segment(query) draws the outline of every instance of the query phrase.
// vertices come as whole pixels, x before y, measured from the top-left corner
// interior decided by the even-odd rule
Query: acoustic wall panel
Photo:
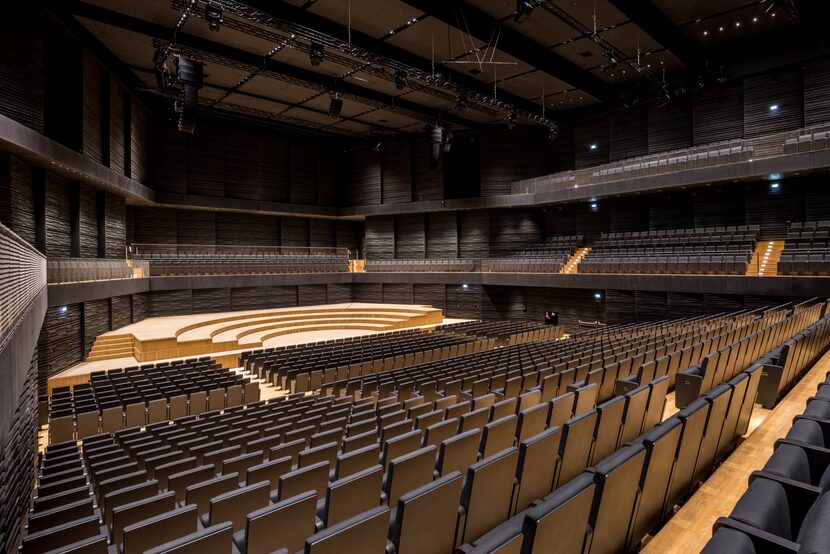
[[[298,285],[298,306],[310,306],[323,305],[327,303],[327,292],[325,284],[315,284],[311,285]]]
[[[696,317],[704,315],[704,303],[702,294],[687,293],[667,292],[667,309],[673,318],[681,318]]]
[[[743,101],[744,117],[744,138],[751,138],[767,134],[799,128],[803,125],[804,113],[801,70],[793,69],[774,73],[748,77],[744,78],[744,97]]]
[[[481,286],[472,284],[465,285],[451,285],[447,284],[445,288],[446,302],[445,317],[454,318],[458,318],[477,319],[481,318]]]
[[[123,296],[115,296],[111,298],[111,314],[112,330],[117,330],[129,324],[133,321],[132,300],[128,294]]]
[[[377,283],[355,283],[352,285],[353,289],[353,301],[358,302],[377,303],[378,299],[382,299],[382,295],[381,284]]]
[[[232,289],[231,294],[232,310],[248,310],[269,309],[291,307],[297,306],[297,286],[265,286],[263,287],[245,287]]]
[[[79,42],[57,21],[44,17],[41,25],[44,30],[43,89],[44,132],[46,136],[75,151],[82,152],[83,136],[83,66],[82,62],[83,50]],[[20,44],[25,44],[29,41],[25,39]]]
[[[443,162],[439,160],[439,164],[434,170],[430,170],[429,163],[431,155],[431,144],[425,139],[416,140],[411,143],[412,153],[412,164],[413,176],[412,193],[414,201],[442,200],[443,196]]]
[[[381,290],[383,303],[404,304],[413,304],[413,285],[405,283],[384,283]]]
[[[225,149],[224,154],[226,166],[225,189],[227,197],[251,200],[268,200],[261,178],[260,160],[264,162],[269,158],[260,155],[259,149],[260,143],[259,137],[233,129],[228,129],[225,133]]]
[[[44,44],[40,16],[30,3],[5,3],[4,8],[4,17],[0,19],[0,55],[4,61],[0,68],[0,113],[40,133],[44,132]]]
[[[133,96],[131,110],[131,130],[130,134],[131,140],[130,144],[131,150],[130,158],[131,166],[131,171],[130,175],[132,179],[140,183],[147,182],[149,135],[149,115],[147,109]]]
[[[82,314],[82,304],[71,304],[65,306],[48,308],[38,341],[38,389],[41,394],[45,393],[48,378],[79,362],[83,361]]]
[[[742,138],[744,126],[743,117],[743,88],[741,84],[710,87],[696,93],[692,99],[693,121],[693,144],[698,145],[712,143],[724,140]]]
[[[152,182],[158,192],[167,192],[185,195],[188,191],[188,135],[179,131],[168,125],[160,123],[153,126],[153,133],[151,147],[152,152],[151,159]],[[112,165],[117,166],[123,165],[124,153],[115,146],[118,141],[123,140],[123,128],[115,128],[123,117],[123,112],[116,117],[116,111],[120,105],[117,101],[115,91],[119,91],[118,95],[124,95],[119,86],[113,86],[112,137],[113,150],[112,159]]]
[[[636,197],[615,199],[614,208],[610,213],[609,220],[609,227],[611,232],[641,231],[648,230],[649,203],[646,200]]]
[[[458,226],[459,258],[486,258],[490,256],[489,237],[490,228],[489,213],[485,211],[464,211],[458,213]]]
[[[134,207],[133,236],[135,243],[154,244],[177,244],[177,224],[176,211],[172,209],[156,208]]]
[[[318,184],[318,204],[325,206],[334,206],[338,205],[338,195],[341,188],[340,184],[341,182],[343,163],[342,158],[342,152],[333,146],[319,145],[318,148],[317,166]]]
[[[379,216],[377,217],[367,217],[365,224],[365,257],[368,259],[394,259],[394,254],[395,241],[394,232],[394,218],[391,216]]]
[[[482,319],[494,320],[511,319],[528,319],[526,291],[525,287],[489,286],[483,286],[481,296],[481,315]]]
[[[667,296],[665,292],[640,291],[635,291],[635,308],[637,321],[644,322],[666,319],[672,317],[667,304]]]
[[[125,254],[126,236],[126,203],[123,197],[108,193],[106,193],[105,206],[105,250],[107,258],[123,258]]]
[[[691,102],[687,95],[672,99],[666,106],[659,107],[653,102],[648,104],[648,153],[654,153],[689,147],[692,143],[692,115]]]
[[[648,154],[648,113],[644,105],[631,110],[618,110],[609,115],[609,162]]]
[[[804,125],[813,125],[830,121],[830,59],[825,59],[804,65]]]
[[[310,228],[309,232],[310,238],[310,246],[315,247],[331,247],[336,245],[336,221],[323,219],[308,219]]]
[[[317,195],[318,167],[316,163],[317,154],[316,149],[312,144],[293,140],[290,147],[290,157],[291,161],[290,172],[290,199],[293,204],[317,204]]]
[[[738,295],[714,294],[703,294],[703,301],[704,313],[707,315],[714,315],[719,313],[735,311],[743,309],[743,297]]]
[[[363,224],[359,222],[336,220],[336,246],[340,248],[348,248],[354,259],[356,253],[360,255],[357,257],[363,257]]]
[[[412,198],[412,172],[411,145],[407,143],[387,145],[382,152],[382,188],[382,202],[385,204],[410,202]]]
[[[94,258],[98,257],[98,231],[97,208],[97,199],[96,190],[85,185],[81,184],[79,188],[80,194],[80,256]]]
[[[575,128],[573,123],[562,123],[559,127],[558,135],[555,140],[550,142],[549,155],[548,171],[552,173],[562,171],[571,170],[575,168]]]
[[[635,299],[635,291],[621,290],[607,290],[605,293],[605,303],[607,323],[611,325],[628,323],[632,323],[636,321]]]
[[[216,244],[225,245],[248,246],[274,246],[280,244],[280,218],[261,215],[217,212],[216,217]]]
[[[225,312],[232,310],[231,297],[231,288],[218,288],[216,289],[193,289],[192,294],[192,310],[194,314],[205,313]]]
[[[149,317],[149,293],[143,293],[132,294],[132,322],[135,323],[139,322]]]
[[[225,196],[225,177],[226,173],[225,156],[225,131],[211,126],[199,126],[194,134],[187,136],[187,192],[191,194],[218,197]]]
[[[574,133],[575,169],[577,169],[599,165],[609,162],[609,124],[607,115],[602,115],[581,120],[576,125]]]
[[[346,205],[375,205],[381,203],[381,175],[380,152],[370,148],[364,148],[345,153],[345,180],[344,187],[346,193],[344,199]]]
[[[83,330],[84,350],[83,354],[84,358],[88,355],[95,341],[98,336],[111,330],[110,309],[110,300],[107,298],[83,302]]]
[[[290,173],[289,144],[287,140],[269,135],[256,135],[259,145],[259,166],[262,195],[262,200],[277,202],[290,202],[290,191],[289,187]]]
[[[189,289],[173,290],[151,291],[148,295],[148,317],[160,317],[167,316],[188,315],[193,313],[192,306],[192,291]]]
[[[280,218],[281,224],[281,236],[282,246],[290,246],[305,247],[309,246],[309,219],[287,217]]]
[[[520,251],[541,240],[544,232],[542,214],[539,210],[531,209],[511,209],[507,210],[495,210],[490,213],[490,255],[496,257],[503,256]]]
[[[413,303],[420,305],[429,305],[435,308],[446,310],[446,287],[442,284],[425,284],[415,283],[413,286]]]
[[[726,187],[700,189],[693,192],[695,207],[695,227],[741,225],[745,224],[745,201],[742,191]]]
[[[745,194],[746,223],[761,225],[760,240],[785,240],[790,222],[801,220],[803,194],[799,187],[785,183],[776,189],[772,189],[767,182],[747,187]]]
[[[51,257],[70,257],[72,253],[71,248],[71,231],[69,207],[69,180],[47,172],[46,177],[46,256]]]
[[[328,304],[349,303],[353,301],[352,290],[352,284],[327,283],[326,288],[326,298]]]
[[[26,164],[17,158],[5,153],[0,153],[0,223],[6,226],[32,245],[36,245],[35,214],[32,175],[32,169]]]
[[[501,127],[481,131],[479,152],[480,164],[481,196],[490,196],[510,193],[510,185],[514,181],[543,175],[547,173],[546,155],[548,144],[546,128],[534,125],[527,126],[521,125],[509,131]]]
[[[415,215],[402,215],[394,216],[395,226],[394,239],[395,237],[395,258],[404,259],[423,259],[425,255],[424,214],[417,214]]]
[[[100,66],[92,53],[85,48],[83,54],[83,146],[82,153],[96,162],[103,163],[103,152],[104,138],[102,134],[102,126],[101,117],[106,114],[102,114],[102,71]]]
[[[216,212],[193,210],[176,210],[177,230],[176,238],[178,244],[187,245],[210,245],[217,244],[216,235]]]
[[[651,195],[648,199],[648,221],[650,230],[678,229],[694,227],[694,199],[690,193],[682,191],[672,191],[671,193]]]
[[[566,236],[576,234],[576,210],[571,206],[549,206],[543,209],[545,216],[545,236]]]
[[[426,258],[456,258],[458,255],[458,243],[457,214],[453,213],[441,212],[443,213],[429,213],[425,215]]]
[[[443,172],[443,198],[448,199],[476,197],[481,195],[481,185],[480,170],[481,164],[478,135],[473,134],[457,136],[453,141],[451,151],[441,153]]]
[[[124,105],[127,94],[124,88],[116,78],[110,75],[110,84],[109,134],[110,133],[109,151],[110,168],[123,175],[125,171],[125,147],[126,142]],[[181,186],[181,190],[175,192],[186,192],[186,173],[180,179],[159,178],[165,176],[173,176],[186,171],[183,163],[164,163],[173,161],[160,157],[163,151],[158,144],[159,129],[153,128],[154,135],[152,140],[153,150],[152,155],[154,175],[152,180],[154,185],[160,190],[171,190],[165,187],[173,186],[169,181],[173,181]],[[184,136],[179,138],[184,144]]]

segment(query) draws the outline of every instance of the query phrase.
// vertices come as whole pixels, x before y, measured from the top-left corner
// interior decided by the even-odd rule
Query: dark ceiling
[[[48,6],[59,16],[82,28],[132,72],[140,89],[150,93],[157,89],[153,59],[157,49],[203,61],[205,77],[198,101],[202,109],[342,134],[366,136],[423,131],[424,125],[439,122],[456,130],[501,123],[513,116],[519,124],[551,125],[554,120],[594,109],[608,109],[620,104],[625,92],[637,88],[648,94],[660,88],[660,82],[684,79],[738,77],[747,57],[768,58],[811,30],[827,10],[826,1],[762,0],[512,0],[216,0],[211,4],[222,7],[223,20],[217,32],[211,31],[205,19],[206,2],[193,0],[53,0]],[[324,58],[316,67],[310,63],[311,44],[323,45]],[[333,96],[344,100],[339,118],[328,117]],[[518,3],[532,6],[517,23]],[[617,65],[602,70],[610,55]],[[782,6],[768,14],[768,8],[777,1]]]

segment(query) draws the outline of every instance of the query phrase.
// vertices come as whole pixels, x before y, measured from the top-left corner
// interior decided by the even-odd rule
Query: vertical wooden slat
[[[794,69],[775,73],[748,77],[744,79],[744,137],[749,138],[777,132],[795,129],[803,125],[803,111],[802,76],[801,71]],[[770,108],[777,105],[775,110]]]

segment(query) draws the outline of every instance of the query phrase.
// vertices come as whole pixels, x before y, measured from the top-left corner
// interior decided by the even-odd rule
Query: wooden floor
[[[808,398],[814,395],[818,384],[823,382],[830,368],[830,352],[815,365],[773,410],[765,410],[756,405],[749,433],[740,445],[646,545],[642,552],[649,554],[689,554],[699,552],[711,537],[713,524],[718,517],[727,516],[748,486],[748,477],[752,471],[762,468],[772,453],[775,441],[786,435],[792,424],[793,418],[803,412]],[[752,425],[757,425],[753,432]]]

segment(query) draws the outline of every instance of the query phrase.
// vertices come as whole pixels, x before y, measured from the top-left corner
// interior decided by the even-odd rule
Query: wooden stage
[[[426,305],[345,303],[329,305],[150,318],[101,335],[97,339],[86,361],[70,368],[49,379],[47,389],[87,382],[89,374],[95,371],[138,365],[144,363],[210,355],[225,367],[236,367],[239,352],[252,349],[299,344],[324,340],[360,336],[408,328],[424,328],[465,320],[445,319],[441,310]]]

